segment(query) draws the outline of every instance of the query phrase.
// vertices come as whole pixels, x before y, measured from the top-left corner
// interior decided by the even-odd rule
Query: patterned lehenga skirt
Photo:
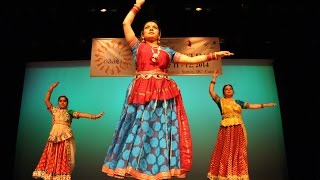
[[[191,138],[187,119],[180,94],[172,98],[157,100],[153,100],[143,103],[129,103],[127,99],[132,86],[129,86],[120,119],[113,136],[112,142],[108,149],[101,171],[112,177],[119,178],[131,177],[137,179],[169,179],[173,177],[182,178],[186,177],[186,172],[190,171],[192,158]]]
[[[217,139],[214,148],[210,162],[208,173],[207,177],[211,180],[249,180],[248,169],[247,150],[247,146],[246,133],[242,123],[237,125],[227,126],[220,126]]]
[[[75,143],[74,138],[70,132],[72,130],[67,130],[68,132],[62,135],[68,139],[61,138],[57,141],[58,140],[51,140],[55,138],[51,138],[49,137],[39,161],[35,169],[32,174],[32,177],[36,179],[53,180],[71,180],[71,174],[74,168],[75,164]],[[61,125],[54,125],[51,131],[51,135],[55,132],[62,132],[59,130],[66,128]]]

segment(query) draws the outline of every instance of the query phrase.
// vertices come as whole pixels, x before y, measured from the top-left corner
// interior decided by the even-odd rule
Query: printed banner
[[[135,76],[135,64],[133,60],[131,51],[124,38],[94,38],[92,41],[92,47],[90,67],[90,77],[109,76]],[[219,38],[215,37],[183,37],[181,38],[161,38],[161,42],[160,45],[164,47],[169,47],[178,52],[190,56],[195,56],[220,51],[220,47]],[[214,69],[218,68],[222,74],[222,68],[221,59],[216,61],[210,61],[202,63],[189,65],[184,64],[172,63],[169,65],[168,74],[171,75],[211,75]]]

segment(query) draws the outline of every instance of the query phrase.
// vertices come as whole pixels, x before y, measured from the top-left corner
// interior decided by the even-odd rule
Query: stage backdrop
[[[90,60],[85,61],[43,62],[29,63],[26,68],[17,139],[14,179],[21,180],[31,180],[32,173],[38,162],[46,143],[51,126],[51,114],[47,111],[44,101],[44,97],[51,83],[56,81],[60,82],[52,94],[51,100],[56,106],[58,96],[63,94],[69,96],[69,109],[92,113],[107,112],[103,118],[95,121],[87,119],[75,119],[72,125],[76,142],[76,165],[72,177],[76,180],[101,180],[112,179],[101,172],[102,165],[115,128],[120,116],[127,86],[133,77],[90,77]],[[186,180],[205,180],[210,158],[217,135],[221,117],[217,106],[212,100],[208,92],[208,87],[211,79],[211,75],[205,76],[172,76],[180,88],[190,124],[193,142],[193,164],[191,172],[187,176]],[[244,110],[243,117],[248,135],[248,146],[249,172],[252,180],[287,179],[287,168],[285,154],[283,134],[280,111],[281,106],[256,110]],[[222,88],[224,84],[231,83],[234,87],[236,98],[253,103],[259,103],[274,102],[279,104],[276,84],[271,60],[255,59],[246,60],[236,59],[222,59],[223,75],[218,78],[216,85],[216,91],[222,95]]]
[[[91,62],[90,65],[90,76],[96,77],[97,76],[133,76],[135,73],[135,64],[133,60],[131,51],[124,38],[94,38],[92,41]],[[196,56],[198,55],[212,53],[220,50],[220,45],[218,37],[178,37],[176,38],[161,38],[161,46],[165,47],[169,47],[180,53],[190,56]],[[171,63],[167,73],[170,75],[207,75],[212,73],[214,69],[218,69],[221,73],[221,61],[210,61],[191,65]]]

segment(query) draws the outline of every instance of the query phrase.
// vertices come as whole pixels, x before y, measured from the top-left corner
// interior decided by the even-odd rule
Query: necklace
[[[155,63],[156,62],[158,57],[159,57],[160,51],[160,46],[158,46],[157,51],[157,53],[154,52],[154,48],[152,46],[151,48],[152,52],[152,56],[151,61]]]

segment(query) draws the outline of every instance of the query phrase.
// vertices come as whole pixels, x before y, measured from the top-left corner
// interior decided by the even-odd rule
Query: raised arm
[[[217,51],[219,52],[210,53],[206,55],[200,55],[191,57],[180,53],[176,53],[174,57],[174,62],[184,64],[195,64],[208,61],[214,60],[218,60],[226,56],[231,56],[235,54],[228,51]]]
[[[50,100],[51,96],[52,93],[54,88],[60,83],[58,82],[54,82],[49,88],[45,96],[45,103],[47,107],[48,110],[51,110],[52,104]]]
[[[217,78],[219,74],[217,69],[215,69],[212,75],[212,79],[209,86],[209,93],[213,100],[214,99],[217,97],[217,95],[214,90],[215,85],[216,81]]]
[[[86,113],[80,112],[74,112],[73,115],[75,118],[86,118],[94,120],[101,118],[105,113],[103,112],[100,113],[95,115],[93,114]]]
[[[140,10],[145,1],[143,0],[136,0],[136,3],[129,12],[126,16],[123,22],[123,29],[126,41],[130,46],[130,42],[131,43],[137,39],[131,25],[132,24],[134,19],[136,15]]]

